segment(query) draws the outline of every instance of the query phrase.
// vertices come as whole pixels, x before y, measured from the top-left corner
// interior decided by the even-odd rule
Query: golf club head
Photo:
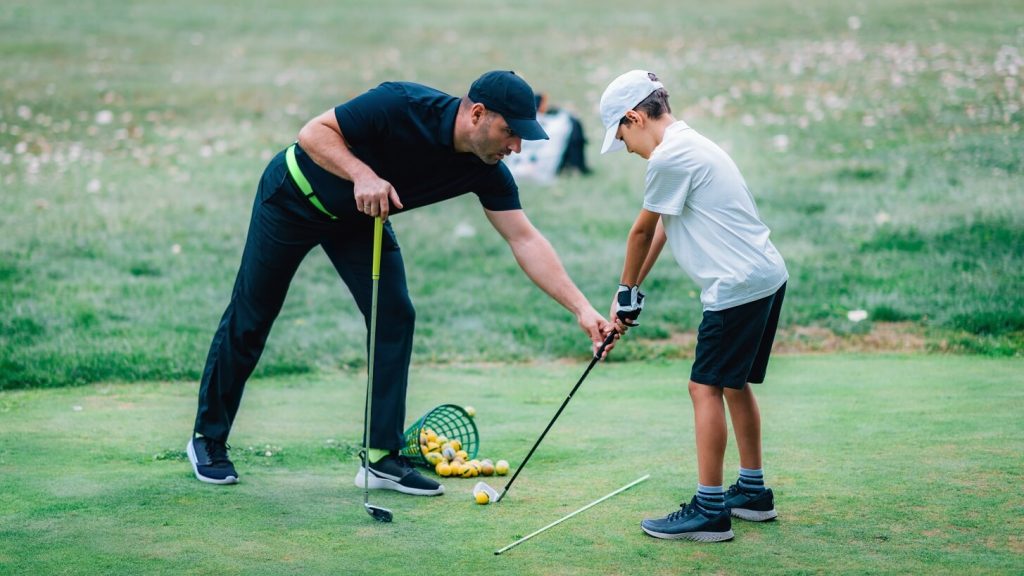
[[[494,503],[498,502],[500,498],[499,493],[485,482],[481,481],[474,486],[473,491],[474,496],[479,492],[483,492],[487,494],[489,503]]]
[[[380,522],[390,523],[393,519],[393,515],[391,511],[385,508],[372,505],[368,503],[364,503],[364,506],[368,514],[376,520]]]

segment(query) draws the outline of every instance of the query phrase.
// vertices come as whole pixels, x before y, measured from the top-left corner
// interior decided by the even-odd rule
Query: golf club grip
[[[377,280],[380,274],[380,267],[382,247],[383,223],[382,217],[375,217],[374,226],[373,249],[372,272],[372,279]]]
[[[613,342],[617,332],[613,330],[605,339],[595,354],[595,358],[600,359],[603,355],[605,348]]]

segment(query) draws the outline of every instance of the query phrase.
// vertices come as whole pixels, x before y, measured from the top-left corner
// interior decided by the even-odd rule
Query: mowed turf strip
[[[395,511],[393,524],[377,524],[362,509],[362,492],[353,486],[366,375],[356,371],[252,380],[230,440],[242,483],[224,488],[196,482],[183,451],[195,415],[195,382],[99,384],[67,389],[0,392],[0,574],[443,574],[677,574],[691,569],[724,574],[863,573],[1020,573],[1024,543],[1019,489],[1024,438],[1021,360],[929,355],[806,355],[775,358],[766,384],[757,388],[763,414],[767,481],[776,491],[779,521],[765,524],[734,523],[735,541],[717,545],[661,541],[643,535],[639,520],[669,512],[696,489],[692,418],[686,387],[688,361],[607,363],[596,366],[501,504],[480,507],[470,493],[477,479],[446,479],[447,494],[431,499],[373,491],[372,501]],[[443,402],[476,407],[482,457],[507,458],[516,467],[586,366],[582,361],[527,364],[420,366],[413,370],[407,423]],[[649,472],[652,478],[496,558],[492,552]],[[726,463],[728,482],[739,464],[731,442]],[[499,491],[508,477],[488,479]]]

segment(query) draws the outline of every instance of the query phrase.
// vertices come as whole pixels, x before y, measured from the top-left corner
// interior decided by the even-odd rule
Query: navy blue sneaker
[[[233,484],[238,482],[238,475],[227,454],[229,448],[227,444],[207,437],[195,437],[187,444],[187,453],[197,479],[206,483],[219,484]]]
[[[646,533],[654,537],[665,539],[683,539],[704,542],[715,542],[731,540],[734,536],[731,526],[731,517],[727,508],[713,516],[709,516],[698,506],[694,497],[689,504],[681,505],[680,509],[661,519],[646,519],[642,521],[641,526]]]
[[[725,507],[731,510],[732,516],[748,521],[759,522],[769,521],[777,518],[777,513],[774,507],[774,499],[772,489],[767,489],[760,491],[745,491],[737,484],[733,484],[727,491],[725,497]]]
[[[395,451],[387,456],[369,465],[369,475],[362,464],[354,480],[355,487],[364,488],[368,483],[369,489],[387,489],[413,495],[426,496],[440,495],[444,493],[444,486],[435,481],[420,474],[413,466],[408,459]],[[361,451],[360,456],[365,460]]]

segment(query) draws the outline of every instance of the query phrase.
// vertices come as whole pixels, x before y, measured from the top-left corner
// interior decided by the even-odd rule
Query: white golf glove
[[[627,286],[620,283],[616,297],[616,317],[626,325],[632,327],[640,325],[636,321],[642,311],[645,298],[645,294],[639,291],[639,286]]]

